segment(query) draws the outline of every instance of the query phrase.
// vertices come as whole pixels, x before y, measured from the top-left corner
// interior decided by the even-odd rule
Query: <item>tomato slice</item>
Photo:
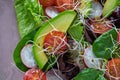
[[[58,9],[60,12],[68,9],[73,9],[74,5],[74,0],[56,0],[56,4],[58,7]]]
[[[48,52],[54,54],[64,53],[64,52],[67,48],[66,42],[67,44],[67,39],[63,32],[57,31],[53,31],[49,33],[45,36],[44,43],[44,48],[47,49]]]
[[[115,59],[111,59],[110,62],[109,60],[106,66],[107,70],[107,76],[110,80],[120,80],[120,62],[120,58],[113,58]],[[117,79],[118,77],[119,79]],[[111,78],[112,79],[110,79],[110,78]]]
[[[44,72],[43,71],[39,69],[34,68],[29,70],[25,73],[24,78],[24,80],[46,80],[46,76]]]
[[[45,7],[51,6],[55,4],[55,0],[39,0],[40,4],[44,6]]]
[[[112,29],[112,24],[111,23],[107,23],[107,21],[102,21],[98,22],[91,22],[91,26],[90,26],[92,31],[95,33],[102,34],[106,32],[111,29]]]

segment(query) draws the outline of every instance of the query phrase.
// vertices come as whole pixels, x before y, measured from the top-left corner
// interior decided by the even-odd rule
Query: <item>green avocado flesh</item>
[[[66,33],[67,30],[72,23],[75,17],[76,17],[76,13],[73,11],[66,11],[59,14],[59,15],[52,19],[51,19],[46,23],[42,26],[40,28],[36,34],[34,39],[35,45],[33,48],[34,57],[40,69],[44,69],[43,68],[48,61],[48,57],[47,56],[44,52],[43,47],[44,38],[46,34],[53,30],[58,30],[62,32]]]
[[[111,16],[110,15],[120,4],[120,0],[106,0],[103,10],[103,14],[101,14],[105,17]]]

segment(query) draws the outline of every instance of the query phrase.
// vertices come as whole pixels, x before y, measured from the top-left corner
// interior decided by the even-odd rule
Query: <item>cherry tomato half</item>
[[[107,75],[108,79],[112,80],[120,80],[120,62],[120,58],[113,58],[115,59],[111,59],[110,62],[109,60],[106,66],[107,70]],[[118,77],[119,79],[117,79]],[[111,78],[112,79],[110,79],[110,78]]]
[[[64,53],[64,52],[67,48],[66,43],[67,43],[67,39],[63,32],[57,31],[53,31],[49,33],[45,36],[44,43],[44,48],[48,50],[47,51],[50,53],[51,51],[54,55],[55,52],[55,54]]]
[[[45,7],[51,6],[55,4],[55,0],[39,0],[40,4]]]
[[[56,0],[56,4],[58,8],[58,9],[60,12],[68,9],[72,9],[74,5],[74,0]]]
[[[24,76],[24,80],[46,80],[46,76],[44,72],[42,70],[38,69],[34,69],[36,68],[32,69],[31,69],[26,72]]]

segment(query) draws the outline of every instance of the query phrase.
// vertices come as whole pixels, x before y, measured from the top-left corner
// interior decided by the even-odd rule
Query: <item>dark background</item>
[[[0,80],[23,80],[23,72],[19,71],[16,67],[13,61],[13,53],[14,49],[16,46],[19,40],[19,36],[17,27],[17,23],[15,14],[14,5],[14,0],[0,0]]]

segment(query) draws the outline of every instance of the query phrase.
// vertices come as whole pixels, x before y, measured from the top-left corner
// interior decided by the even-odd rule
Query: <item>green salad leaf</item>
[[[83,16],[85,17],[83,18],[87,18],[89,16],[92,9],[92,4],[93,0],[80,0],[80,4],[81,2],[79,9],[78,10],[82,15]]]
[[[104,73],[105,72],[98,70],[97,70],[93,68],[89,68],[82,70],[76,77],[75,76],[73,80],[107,80],[102,76]]]
[[[100,36],[94,41],[92,49],[93,49],[93,53],[98,57],[101,58],[110,59],[112,55],[112,53],[116,46],[114,45],[116,45],[117,35],[117,31],[114,27],[114,29],[107,31],[109,32],[104,33]]]
[[[68,29],[68,33],[72,38],[78,42],[80,42],[83,38],[84,29],[83,31],[84,28],[81,23],[76,23],[77,19],[72,26]]]
[[[43,11],[42,7],[38,2],[38,0],[15,0],[15,7],[18,24],[18,26],[19,32],[21,37],[23,37],[33,30],[35,28],[39,26],[42,22],[41,16],[43,15]]]

